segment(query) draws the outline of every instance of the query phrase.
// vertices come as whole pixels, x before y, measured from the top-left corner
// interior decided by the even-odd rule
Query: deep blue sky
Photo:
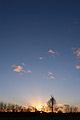
[[[42,104],[46,103],[49,98],[51,94],[55,96],[55,98],[59,104],[73,104],[80,105],[80,97],[79,93],[80,89],[80,4],[79,0],[57,0],[49,1],[51,0],[46,0],[46,2],[43,0],[33,0],[0,0],[0,101],[17,103],[22,104],[38,104],[40,101]]]

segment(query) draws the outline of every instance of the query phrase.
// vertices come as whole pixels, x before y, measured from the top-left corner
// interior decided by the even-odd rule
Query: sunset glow
[[[42,105],[40,104],[38,105],[36,105],[37,110],[41,111]]]
[[[26,108],[34,106],[34,110],[32,111],[38,110],[40,111],[45,108],[44,112],[49,110],[45,105],[50,98],[51,95],[55,97],[57,104],[62,105],[75,105],[80,107],[80,97],[79,93],[80,89],[80,1],[78,0],[74,2],[74,0],[70,1],[70,0],[35,0],[0,0],[0,34],[1,32],[0,39],[0,101],[7,103],[15,103],[24,106],[26,105]]]

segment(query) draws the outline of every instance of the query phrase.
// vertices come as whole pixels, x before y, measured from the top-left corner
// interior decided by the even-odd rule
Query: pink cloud
[[[52,50],[50,50],[47,52],[54,54],[56,53]]]
[[[48,75],[53,75],[53,73],[49,72],[48,71]]]
[[[80,48],[78,48],[76,52],[76,53],[79,58],[80,54]]]
[[[54,79],[56,77],[52,76],[54,74],[50,72],[48,72],[48,73],[48,79]]]
[[[55,79],[55,77],[53,76],[49,76],[48,79]]]
[[[54,77],[52,76],[50,76],[50,79],[54,79]]]
[[[40,57],[41,60],[45,58],[44,57]]]
[[[12,70],[19,73],[19,75],[23,75],[23,73],[31,73],[31,70],[30,69],[26,70],[25,71],[23,67],[19,65],[20,66],[13,65],[11,66],[16,68]],[[26,64],[22,63],[20,63],[24,66]]]
[[[80,69],[80,66],[76,66],[76,69]]]
[[[48,52],[48,53],[52,53],[50,55],[55,58],[55,55],[61,55],[59,53],[54,51],[50,49]]]
[[[21,72],[23,68],[21,66],[17,66],[17,68],[12,71],[18,72]]]
[[[76,49],[77,48],[72,48],[73,52],[73,53],[77,55],[77,57],[80,57],[80,48]]]
[[[27,73],[31,73],[31,70],[27,70]]]

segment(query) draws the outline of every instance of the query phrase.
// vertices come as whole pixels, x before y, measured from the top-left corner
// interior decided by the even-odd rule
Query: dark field
[[[60,114],[62,113],[58,114],[56,114],[52,113],[54,114],[48,113],[50,114],[46,113],[41,113],[43,114],[37,113],[0,113],[0,120],[80,120],[80,113],[74,114]]]

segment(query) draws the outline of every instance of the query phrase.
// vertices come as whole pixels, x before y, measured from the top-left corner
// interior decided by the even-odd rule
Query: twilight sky
[[[58,104],[69,104],[80,105],[80,69],[80,1],[78,0],[46,0],[46,2],[43,0],[0,0],[0,101],[17,103],[20,104],[40,104],[38,103],[45,104],[49,99],[50,95],[54,95],[55,98]]]

